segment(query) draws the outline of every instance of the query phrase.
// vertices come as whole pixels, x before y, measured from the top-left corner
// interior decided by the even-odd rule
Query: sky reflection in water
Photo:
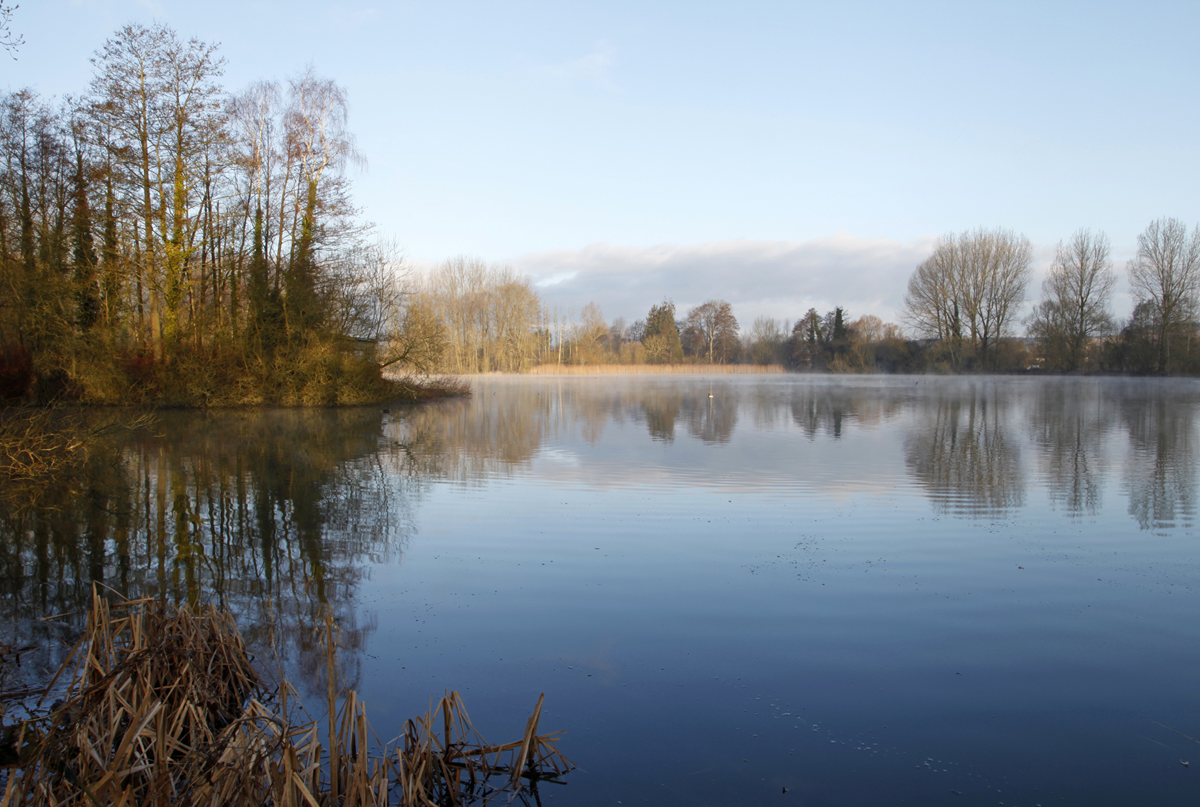
[[[1107,380],[745,377],[474,378],[474,397],[411,410],[170,416],[161,434],[126,445],[125,484],[96,516],[96,491],[73,493],[76,510],[5,516],[10,608],[67,605],[92,577],[184,598],[209,589],[238,608],[251,633],[270,610],[281,616],[280,651],[319,692],[321,671],[306,663],[310,622],[323,599],[334,605],[354,647],[342,660],[384,738],[448,687],[462,691],[475,723],[489,740],[517,736],[539,692],[547,693],[542,729],[566,729],[562,750],[584,769],[544,796],[552,803],[1046,804],[1197,803],[1200,729],[1196,436],[1200,384]],[[43,546],[74,529],[77,557]]]
[[[1197,746],[1170,729],[1199,737],[1196,522],[1196,383],[1095,380],[710,378],[478,380],[474,400],[425,409],[385,426],[385,433],[414,441],[435,473],[419,507],[417,531],[401,564],[374,571],[363,604],[381,615],[364,674],[368,700],[399,715],[424,703],[411,694],[453,686],[465,690],[479,724],[519,727],[519,714],[545,689],[548,727],[568,729],[566,752],[586,768],[558,798],[570,803],[760,803],[783,795],[817,803],[1190,803],[1200,794],[1190,762]]]

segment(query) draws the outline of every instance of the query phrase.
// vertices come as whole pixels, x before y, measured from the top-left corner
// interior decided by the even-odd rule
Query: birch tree
[[[318,202],[323,200],[327,212],[339,187],[337,181],[327,182],[327,175],[335,175],[349,165],[366,163],[347,127],[349,105],[346,91],[332,80],[321,78],[310,67],[290,82],[289,103],[285,116],[289,159],[296,167],[297,185],[303,196],[297,193],[292,250],[285,278],[285,311],[289,333],[299,334],[319,325],[322,315],[314,250],[323,242],[325,233],[318,231]]]
[[[161,139],[167,128],[162,109],[162,98],[168,80],[165,53],[175,33],[161,23],[151,27],[135,23],[122,28],[108,40],[92,60],[95,70],[91,91],[95,100],[94,108],[99,124],[107,133],[106,145],[110,150],[119,180],[128,185],[138,205],[141,230],[134,230],[133,252],[136,264],[136,290],[140,329],[144,338],[148,337],[156,355],[161,356],[160,304],[162,253],[158,232],[155,199],[159,186],[158,158],[161,152]],[[148,302],[149,314],[148,332],[143,330],[147,324],[142,318],[144,300]]]

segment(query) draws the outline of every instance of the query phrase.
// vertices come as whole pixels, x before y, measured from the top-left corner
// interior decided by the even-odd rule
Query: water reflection
[[[775,377],[756,379],[481,379],[472,398],[383,414],[378,409],[220,413],[163,412],[155,428],[93,454],[86,473],[23,498],[10,486],[0,498],[0,606],[19,637],[37,641],[60,629],[36,619],[47,614],[69,614],[58,623],[77,627],[93,581],[126,595],[164,595],[179,601],[219,598],[243,615],[249,639],[304,668],[317,613],[333,607],[348,647],[361,647],[376,625],[359,607],[360,590],[373,565],[397,560],[417,528],[416,513],[426,486],[440,480],[480,486],[497,476],[550,473],[588,485],[694,490],[735,484],[748,491],[778,491],[780,496],[843,494],[848,490],[896,491],[907,478],[939,512],[965,518],[991,518],[1027,506],[1030,475],[1044,481],[1048,502],[1069,518],[1096,517],[1115,495],[1142,530],[1192,527],[1196,510],[1196,389],[1190,382],[1133,385],[1117,380],[1047,381]],[[539,471],[538,458],[552,456],[574,463]],[[1106,479],[1122,480],[1119,493]]]
[[[687,439],[715,447],[745,448],[756,434],[793,432],[809,440],[840,440],[853,434],[878,444],[870,450],[883,459],[891,436],[899,435],[903,464],[911,480],[926,492],[936,512],[972,518],[995,517],[1026,505],[1029,473],[1044,479],[1050,502],[1070,518],[1095,516],[1103,504],[1104,477],[1114,463],[1114,439],[1126,434],[1133,453],[1123,465],[1130,512],[1143,528],[1190,521],[1195,509],[1195,400],[1174,384],[1133,385],[1122,380],[884,379],[847,380],[689,381],[638,378],[634,380],[489,380],[481,383],[476,399],[423,408],[390,427],[391,440],[410,446],[414,467],[431,476],[475,483],[493,476],[528,472],[540,451],[550,443],[580,440],[590,446],[621,444],[628,468],[661,461],[663,454],[641,457],[635,453]],[[748,470],[773,479],[789,476],[808,485],[810,468],[759,456],[749,463],[721,463],[722,475]],[[849,478],[872,465],[847,446],[839,461]],[[693,458],[677,471],[689,475],[683,485],[699,482]],[[1021,452],[1027,437],[1032,443],[1033,468]],[[629,427],[641,428],[645,442],[630,441]]]
[[[1115,416],[1114,409],[1094,381],[1065,381],[1040,385],[1037,389],[1032,408],[1031,426],[1036,444],[1040,450],[1039,459],[1042,473],[1047,482],[1051,501],[1073,518],[1097,515],[1102,503],[1103,471],[1108,462],[1105,437],[1111,431]]]
[[[670,443],[674,441],[675,433],[675,423],[680,411],[682,400],[681,393],[672,389],[662,390],[656,388],[641,401],[642,415],[650,436],[654,440]],[[596,408],[594,403],[591,408]]]
[[[1147,400],[1130,396],[1121,401],[1120,419],[1129,437],[1130,454],[1126,461],[1125,486],[1129,499],[1128,510],[1141,529],[1160,531],[1178,526],[1189,527],[1193,526],[1196,510],[1196,417],[1194,408],[1169,399],[1158,397]]]
[[[895,418],[904,406],[909,390],[898,385],[868,386],[838,384],[834,385],[803,386],[791,391],[787,408],[793,422],[809,440],[823,434],[836,439],[842,437],[845,429],[853,426],[871,428]],[[770,419],[761,413],[763,403],[756,405],[757,420]]]
[[[359,621],[356,593],[371,565],[397,556],[412,531],[419,478],[407,468],[404,453],[380,445],[381,415],[378,410],[295,411],[207,414],[164,412],[153,428],[108,451],[97,451],[84,473],[70,484],[46,486],[35,502],[7,496],[0,501],[0,573],[6,615],[22,639],[49,648],[54,625],[37,620],[46,614],[66,614],[58,623],[78,631],[93,582],[101,582],[122,596],[164,596],[182,603],[215,598],[238,613],[249,644],[268,650],[318,682],[313,627],[322,608],[331,607],[341,628],[347,679],[355,681],[356,653],[374,627],[370,619]]]
[[[723,444],[730,441],[738,421],[739,395],[722,395],[718,397],[710,392],[707,398],[698,398],[691,395],[683,401],[681,407],[689,435],[707,443]]]
[[[905,439],[906,464],[916,480],[927,492],[938,513],[959,513],[979,517],[993,517],[1023,505],[1025,496],[1019,445],[1008,422],[1012,404],[1011,398],[995,387],[982,388],[972,385],[964,390],[939,391],[921,400],[913,415],[913,423]]]

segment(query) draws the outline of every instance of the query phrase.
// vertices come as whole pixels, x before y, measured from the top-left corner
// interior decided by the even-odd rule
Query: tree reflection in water
[[[983,517],[999,516],[1023,505],[1025,493],[1019,446],[1013,437],[1008,417],[1014,406],[1011,397],[994,384],[980,383],[941,389],[937,387],[928,395],[919,399],[905,441],[906,464],[916,480],[928,493],[937,512]]]
[[[57,662],[58,641],[80,630],[93,581],[103,583],[122,597],[163,596],[177,602],[217,601],[233,609],[248,643],[259,654],[276,655],[305,682],[321,688],[324,670],[314,631],[321,609],[331,608],[342,632],[344,680],[352,686],[357,679],[358,651],[375,626],[371,618],[360,619],[355,597],[368,565],[398,555],[413,529],[413,509],[420,481],[397,446],[381,446],[381,412],[377,409],[205,413],[163,412],[155,426],[124,443],[96,451],[78,479],[43,486],[32,498],[9,495],[0,500],[0,570],[5,615],[19,640],[38,645],[43,667]],[[53,624],[38,620],[47,614],[65,614]]]
[[[663,390],[655,388],[641,400],[642,414],[650,436],[654,440],[671,444],[675,437],[675,425],[682,403],[682,395],[676,390],[671,389]]]
[[[1031,428],[1039,453],[1040,470],[1047,482],[1051,501],[1062,508],[1073,518],[1097,515],[1102,504],[1103,470],[1107,465],[1106,437],[1113,427],[1115,414],[1111,401],[1101,394],[1097,381],[1069,379],[1050,381],[1037,386],[1031,412]]]
[[[472,485],[529,472],[543,448],[561,446],[578,456],[597,448],[571,471],[579,482],[636,487],[646,483],[636,469],[654,464],[661,485],[700,488],[736,474],[747,490],[816,491],[862,483],[876,490],[894,490],[906,472],[940,512],[968,518],[996,517],[1025,505],[1027,473],[1046,479],[1050,501],[1074,519],[1102,513],[1106,474],[1123,480],[1129,512],[1143,530],[1193,524],[1196,506],[1196,395],[1189,382],[1097,380],[774,377],[760,380],[594,379],[481,380],[473,399],[448,401],[385,415],[377,409],[162,414],[155,428],[96,451],[80,476],[31,489],[7,484],[0,499],[0,603],[13,640],[37,643],[39,664],[54,666],[62,639],[79,629],[92,582],[103,582],[122,596],[161,595],[177,601],[218,600],[234,609],[250,643],[261,653],[276,653],[315,686],[322,686],[312,629],[323,606],[333,608],[349,650],[361,649],[376,623],[359,609],[360,590],[371,565],[396,559],[415,530],[415,512],[426,484],[446,480]],[[787,441],[823,442],[808,460]],[[349,683],[357,678],[358,652],[343,653]],[[1028,438],[1036,458],[1027,468],[1019,443]],[[686,450],[689,442],[704,443],[705,451]],[[37,621],[47,614],[66,614],[53,622]]]
[[[900,387],[861,386],[840,383],[800,386],[790,391],[786,407],[793,422],[810,441],[822,433],[836,439],[842,438],[845,429],[853,427],[872,427],[894,418],[903,409],[907,391]],[[770,418],[762,411],[765,407],[756,403],[756,420],[766,421]]]
[[[1150,397],[1128,395],[1121,399],[1120,418],[1130,440],[1130,454],[1126,461],[1124,486],[1129,497],[1128,510],[1142,530],[1161,531],[1172,527],[1193,527],[1196,510],[1196,417],[1194,395],[1191,406],[1181,406],[1179,400],[1157,395]]]

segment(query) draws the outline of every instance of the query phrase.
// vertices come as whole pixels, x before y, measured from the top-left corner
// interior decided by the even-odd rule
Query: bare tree
[[[381,367],[399,366],[408,372],[424,376],[434,372],[440,365],[446,346],[446,329],[423,296],[417,293],[406,297],[404,304],[395,310],[383,343],[380,355]]]
[[[1032,248],[1028,239],[1005,229],[989,230],[982,228],[957,235],[948,235],[939,240],[932,256],[919,266],[910,280],[906,303],[906,319],[918,333],[949,343],[956,361],[961,358],[958,348],[967,342],[983,367],[989,363],[989,352],[998,340],[1009,335],[1017,306],[1023,301],[1029,279]]]
[[[245,343],[260,348],[273,342],[279,318],[274,314],[281,309],[278,297],[278,283],[271,284],[270,256],[274,218],[271,214],[274,197],[283,195],[286,184],[277,180],[278,171],[285,161],[281,135],[281,93],[278,83],[273,81],[255,81],[248,89],[229,99],[228,116],[232,133],[232,162],[235,170],[229,172],[237,205],[240,209],[237,237],[240,242],[239,258],[244,257],[247,239],[252,244],[249,270],[244,273],[241,259],[231,268],[229,310],[233,331],[236,336],[242,304],[240,292],[241,281],[245,278],[249,341]]]
[[[697,337],[710,363],[727,361],[731,353],[735,354],[739,343],[737,339],[738,323],[732,312],[731,304],[723,300],[710,300],[690,310],[685,321],[685,328],[689,336]]]
[[[604,361],[605,342],[610,339],[610,331],[600,308],[595,302],[591,302],[582,309],[579,322],[575,330],[574,337],[575,346],[574,357],[577,364],[594,364]]]
[[[783,347],[787,337],[787,324],[768,316],[759,316],[754,319],[750,332],[746,338],[746,350],[751,362],[758,365],[765,365],[783,362]]]
[[[905,319],[919,335],[931,339],[959,344],[963,335],[962,315],[957,287],[958,283],[958,243],[952,235],[938,241],[932,256],[917,267],[909,281],[905,302]]]
[[[165,64],[163,160],[159,183],[159,192],[163,200],[159,207],[159,231],[163,241],[165,277],[164,300],[164,334],[169,346],[179,340],[183,326],[183,304],[195,281],[192,270],[193,253],[197,251],[196,235],[204,219],[203,214],[212,195],[213,173],[223,167],[212,160],[224,139],[223,90],[215,81],[224,70],[224,60],[217,56],[217,46],[193,38],[183,43],[172,33],[166,40],[163,56]],[[200,262],[202,292],[205,265]]]
[[[61,342],[69,330],[73,317],[66,312],[68,291],[63,282],[70,258],[68,220],[75,168],[67,133],[54,109],[30,89],[0,96],[0,324],[0,337],[36,350]]]
[[[488,307],[485,313],[490,319],[493,338],[487,348],[492,357],[492,366],[487,368],[507,372],[519,371],[531,366],[537,353],[537,341],[535,331],[541,308],[540,300],[528,277],[516,273],[508,266],[493,269],[492,280],[493,284],[488,297]]]
[[[14,35],[11,29],[11,19],[13,12],[19,9],[20,5],[8,5],[4,0],[0,0],[0,45],[16,60],[16,49],[24,44],[24,35]]]
[[[1197,311],[1197,298],[1200,293],[1200,227],[1195,227],[1189,236],[1185,223],[1175,218],[1163,218],[1151,222],[1139,237],[1137,257],[1128,264],[1130,284],[1139,301],[1150,304],[1157,324],[1158,356],[1155,369],[1159,372],[1167,372],[1170,362],[1170,338],[1195,318]]]
[[[337,217],[331,209],[331,196],[336,198],[343,186],[338,181],[341,170],[351,164],[364,165],[365,161],[347,127],[349,106],[347,92],[334,81],[317,76],[311,66],[289,83],[289,104],[284,116],[289,164],[294,164],[299,193],[295,195],[292,248],[285,275],[285,310],[289,331],[303,332],[320,321],[322,315],[319,291],[320,281],[314,253],[317,247],[330,241],[329,222]],[[318,206],[324,214],[318,223]],[[331,183],[327,178],[327,172],[335,178]]]
[[[1108,307],[1117,277],[1112,270],[1111,251],[1107,235],[1080,228],[1069,241],[1058,245],[1054,262],[1043,284],[1043,299],[1035,308],[1030,321],[1030,331],[1054,365],[1069,371],[1078,369],[1084,362],[1090,340],[1109,332],[1113,326]]]
[[[447,370],[461,373],[520,370],[531,365],[536,357],[539,345],[537,331],[541,309],[540,301],[529,278],[518,274],[509,267],[489,265],[479,259],[460,256],[442,263],[425,280],[425,297],[430,308],[445,326],[447,347],[444,363]]]

